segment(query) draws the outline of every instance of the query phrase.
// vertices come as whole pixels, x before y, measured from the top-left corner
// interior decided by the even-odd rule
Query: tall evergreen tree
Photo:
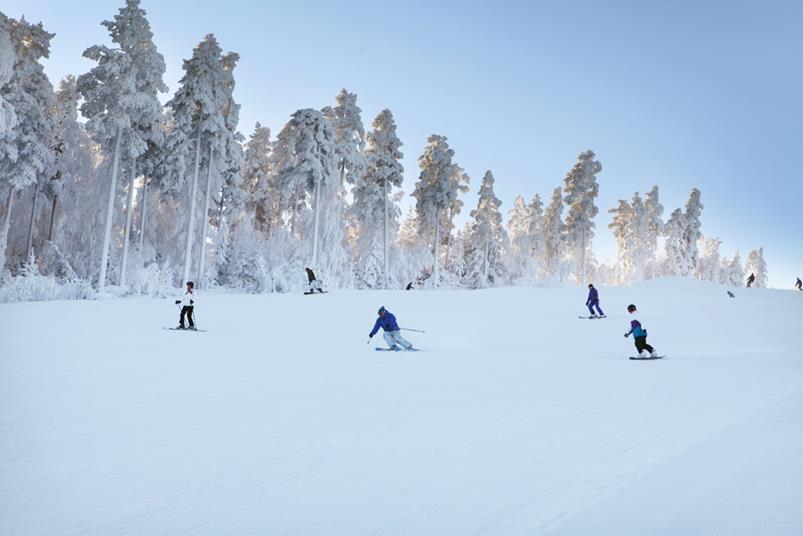
[[[365,172],[366,164],[364,152],[366,133],[361,117],[361,109],[356,105],[357,95],[343,89],[336,97],[336,106],[323,108],[323,115],[333,123],[335,135],[335,152],[341,184],[347,182],[351,184],[357,183]]]
[[[270,161],[272,145],[270,138],[270,130],[257,122],[254,131],[250,136],[246,144],[243,169],[243,179],[244,187],[248,195],[246,205],[253,214],[255,227],[265,236],[269,236],[274,229],[281,224],[278,192],[272,180]]]
[[[745,273],[755,275],[755,280],[752,286],[759,288],[766,288],[768,283],[767,266],[764,258],[763,247],[761,247],[756,250],[751,251],[748,255],[745,267]]]
[[[510,274],[513,279],[532,275],[533,269],[533,255],[532,238],[530,232],[530,217],[527,206],[522,196],[516,196],[509,214],[507,230],[510,242]]]
[[[494,193],[494,178],[490,170],[485,173],[481,183],[477,208],[469,213],[473,219],[470,226],[469,239],[471,251],[466,268],[467,276],[471,285],[475,287],[483,287],[498,280],[503,270],[502,257],[507,239],[506,233],[502,223],[502,215],[500,211],[501,202]]]
[[[657,264],[657,246],[658,240],[663,232],[663,221],[662,219],[664,208],[660,202],[658,186],[656,185],[646,194],[644,203],[646,214],[646,220],[647,232],[645,246],[647,257],[648,269],[649,277],[654,277]]]
[[[16,115],[12,104],[5,99],[3,88],[12,79],[14,66],[17,58],[11,36],[11,20],[0,11],[0,137],[9,133],[16,123]]]
[[[599,213],[594,201],[598,194],[598,185],[595,177],[602,169],[601,164],[595,160],[595,153],[589,150],[579,155],[576,163],[566,176],[564,180],[565,202],[568,208],[568,212],[565,223],[567,248],[576,265],[575,278],[578,284],[582,283],[586,277],[586,265],[587,255],[591,248],[595,226],[593,219]]]
[[[551,278],[557,275],[562,279],[563,275],[562,261],[565,249],[565,226],[562,219],[563,207],[563,201],[561,195],[561,188],[557,187],[553,191],[552,197],[549,204],[545,210],[543,226],[545,270],[547,277]]]
[[[702,241],[704,245],[703,252],[699,259],[695,272],[695,276],[703,280],[714,282],[720,282],[721,270],[721,258],[719,250],[721,242],[718,238],[703,238]]]
[[[53,88],[44,71],[41,60],[49,56],[50,41],[54,35],[45,31],[41,23],[34,25],[22,19],[18,21],[4,17],[0,25],[9,31],[9,39],[14,49],[15,61],[10,79],[0,89],[0,97],[14,112],[16,120],[13,126],[0,140],[0,177],[5,183],[7,198],[3,223],[0,229],[0,276],[5,265],[7,244],[14,198],[17,191],[34,184],[33,203],[28,235],[28,255],[30,251],[34,216],[42,182],[47,180],[53,160],[52,146],[53,142],[53,120],[50,112],[54,96]]]
[[[533,198],[527,207],[529,232],[531,244],[531,255],[534,262],[534,267],[535,275],[539,278],[544,278],[546,270],[546,249],[545,226],[545,217],[543,207],[543,203],[539,194],[535,194]]]
[[[701,226],[700,217],[703,207],[700,201],[701,195],[699,189],[693,188],[686,206],[684,216],[683,246],[684,252],[684,262],[681,269],[682,275],[687,276],[691,275],[694,271],[699,261],[698,242],[702,236],[700,229]]]

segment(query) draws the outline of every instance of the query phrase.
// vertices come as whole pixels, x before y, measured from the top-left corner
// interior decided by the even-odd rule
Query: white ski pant
[[[400,331],[396,330],[397,331],[386,331],[382,334],[385,340],[389,347],[393,348],[392,347],[397,345],[401,346],[406,349],[412,347],[411,343],[402,337]]]

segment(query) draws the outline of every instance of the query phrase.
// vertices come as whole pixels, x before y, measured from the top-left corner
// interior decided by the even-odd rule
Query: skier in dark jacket
[[[307,275],[309,283],[308,286],[308,290],[304,293],[309,294],[313,294],[316,289],[321,293],[323,293],[321,282],[317,280],[315,275],[311,268],[307,267],[306,266],[305,271]]]
[[[753,273],[751,273],[747,280],[747,287],[750,288],[755,281],[755,274]]]
[[[384,331],[383,336],[390,349],[397,351],[403,348],[406,350],[413,350],[412,344],[401,336],[399,327],[397,323],[395,315],[386,310],[383,305],[378,311],[378,317],[373,328],[369,334],[369,341],[377,333],[380,328]]]
[[[592,318],[596,318],[597,314],[595,313],[594,308],[595,306],[600,318],[605,316],[599,305],[599,301],[598,292],[593,284],[588,284],[589,292],[586,304],[589,310],[590,314]]]
[[[796,283],[795,286],[799,291],[803,291],[803,282],[799,277],[796,279]]]

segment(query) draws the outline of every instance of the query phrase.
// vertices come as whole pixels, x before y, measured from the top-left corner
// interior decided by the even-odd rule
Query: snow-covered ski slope
[[[312,299],[302,295],[201,295],[197,322],[207,333],[171,332],[178,312],[169,300],[133,299],[0,305],[0,534],[11,535],[536,535],[801,535],[803,525],[803,293],[741,288],[731,300],[722,287],[694,281],[662,280],[629,287],[599,289],[607,319],[583,321],[585,289],[504,288],[484,291],[334,292]],[[427,334],[404,333],[422,352],[374,352],[380,336],[365,344],[380,304],[396,314],[402,326],[427,330]],[[627,303],[637,303],[651,343],[666,359],[634,363],[632,339],[625,339]]]

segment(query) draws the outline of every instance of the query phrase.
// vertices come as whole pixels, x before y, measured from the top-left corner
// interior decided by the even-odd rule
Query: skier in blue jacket
[[[605,316],[599,305],[599,301],[598,292],[593,284],[588,284],[589,292],[586,304],[590,312],[591,318],[596,318],[598,314],[595,314],[594,308],[595,306],[600,318]]]
[[[630,313],[629,326],[629,331],[624,334],[625,339],[631,334],[633,334],[638,355],[642,357],[646,357],[645,352],[649,352],[649,356],[654,358],[658,356],[655,350],[651,345],[647,344],[647,330],[643,328],[643,327],[639,320],[636,306],[633,304],[629,304],[626,310]]]
[[[378,311],[378,317],[372,330],[369,335],[369,340],[377,333],[380,328],[384,330],[383,336],[390,349],[397,351],[403,348],[406,350],[413,350],[412,344],[401,336],[399,327],[397,323],[395,315],[386,310],[383,305]]]

